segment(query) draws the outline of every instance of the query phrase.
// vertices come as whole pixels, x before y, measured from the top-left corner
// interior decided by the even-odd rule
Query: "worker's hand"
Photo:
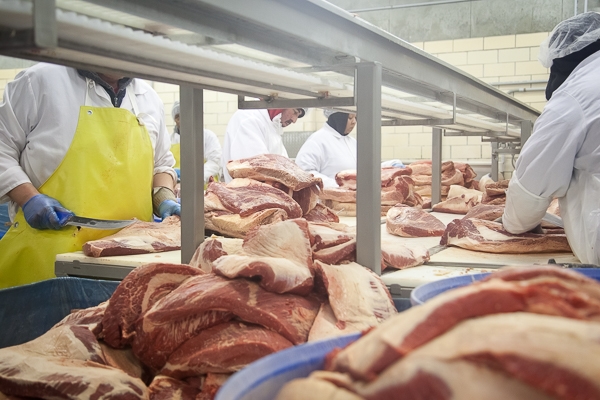
[[[27,201],[23,207],[24,216],[29,225],[33,228],[42,230],[49,229],[59,230],[64,226],[69,216],[76,215],[69,210],[65,208],[55,199],[42,194],[38,194]],[[57,215],[57,211],[61,213],[61,216]]]
[[[181,209],[181,205],[177,201],[173,200],[164,200],[159,206],[158,211],[160,215],[163,220],[170,216],[176,215],[180,216]]]

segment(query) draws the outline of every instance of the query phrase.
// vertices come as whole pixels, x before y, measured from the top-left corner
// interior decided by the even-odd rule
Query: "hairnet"
[[[337,113],[342,113],[349,114],[349,113],[332,109],[325,109],[324,108],[323,113],[325,117],[325,118],[329,118],[332,114]]]
[[[540,51],[538,58],[544,67],[551,68],[554,59],[561,58],[579,51],[600,39],[600,13],[594,12],[589,12],[577,15],[559,23],[554,29],[548,38],[545,39],[540,46]]]
[[[172,111],[171,112],[173,120],[179,113],[180,115],[180,103],[179,101],[175,101],[173,105]]]
[[[300,113],[298,117],[299,118],[301,118],[305,116],[307,111],[307,108],[300,108],[298,109],[302,111]]]

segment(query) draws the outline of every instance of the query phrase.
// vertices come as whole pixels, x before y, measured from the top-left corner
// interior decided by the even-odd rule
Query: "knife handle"
[[[60,225],[64,227],[72,216],[74,216],[74,214],[70,212],[64,212],[56,210],[55,211],[58,217]]]

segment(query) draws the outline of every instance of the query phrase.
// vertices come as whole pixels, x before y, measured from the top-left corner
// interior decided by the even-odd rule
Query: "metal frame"
[[[234,75],[208,71],[189,65],[184,58],[165,62],[119,52],[118,46],[108,49],[91,47],[85,40],[75,43],[62,40],[56,27],[55,0],[34,0],[36,6],[32,13],[32,29],[21,30],[9,29],[0,32],[0,52],[6,55],[85,68],[96,67],[100,71],[118,71],[144,78],[181,85],[182,113],[182,145],[181,160],[185,182],[192,182],[182,187],[182,262],[189,261],[195,248],[203,239],[202,98],[202,88],[262,99],[258,101],[239,100],[240,108],[320,107],[356,107],[361,116],[358,121],[358,131],[370,133],[358,136],[358,152],[357,225],[358,235],[357,256],[360,263],[380,273],[380,199],[379,170],[381,134],[381,87],[384,86],[453,106],[453,118],[418,118],[419,122],[400,120],[385,125],[409,125],[416,124],[433,126],[433,169],[438,172],[441,168],[441,143],[443,134],[450,136],[455,129],[457,108],[502,121],[508,124],[520,125],[523,132],[530,132],[532,123],[539,115],[538,111],[491,86],[323,0],[181,0],[166,2],[162,0],[86,0],[91,3],[178,28],[209,38],[205,43],[233,43],[308,65],[303,71],[334,71],[355,78],[354,97],[337,97],[315,90],[271,84],[259,79],[245,79]],[[481,137],[491,137],[493,149],[506,140],[525,141],[528,135],[521,139],[504,138],[498,132],[480,132]],[[435,173],[431,188],[439,194],[441,177]],[[466,137],[472,133],[462,132]]]

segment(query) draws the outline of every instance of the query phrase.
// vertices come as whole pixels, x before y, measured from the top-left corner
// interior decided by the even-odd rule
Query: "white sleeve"
[[[581,107],[575,99],[567,93],[557,92],[545,107],[542,114],[535,123],[534,132],[525,145],[518,159],[515,172],[508,189],[503,222],[506,229],[512,233],[521,233],[531,229],[540,223],[553,197],[563,197],[566,193],[571,181],[575,158],[581,147],[586,135],[585,127],[587,123]]]
[[[265,142],[265,138],[263,130],[264,128],[259,120],[255,118],[248,118],[241,122],[237,131],[232,133],[231,142],[231,152],[230,156],[231,160],[235,160],[247,158],[262,154],[268,154],[270,152]]]
[[[204,157],[206,161],[204,164],[204,174],[205,182],[207,182],[210,176],[214,176],[219,174],[221,169],[220,165],[221,165],[222,152],[220,144],[218,139],[212,131],[205,129],[204,132]]]
[[[174,186],[177,182],[177,176],[173,166],[176,164],[175,159],[170,149],[171,145],[170,135],[169,134],[166,126],[164,110],[164,106],[160,100],[158,106],[160,110],[158,125],[158,133],[154,153],[154,175],[161,173],[168,173],[173,178]]]
[[[543,197],[535,195],[522,186],[517,177],[514,175],[509,184],[504,212],[502,219],[503,225],[506,230],[511,233],[516,234],[527,232],[534,228],[540,223],[548,208],[552,200],[552,197]]]
[[[30,131],[29,127],[35,127],[39,121],[36,102],[29,75],[25,73],[20,73],[15,80],[9,83],[6,87],[3,101],[0,105],[0,204],[10,201],[7,193],[19,185],[32,182],[21,167],[20,162],[21,154],[27,144],[27,136]]]

